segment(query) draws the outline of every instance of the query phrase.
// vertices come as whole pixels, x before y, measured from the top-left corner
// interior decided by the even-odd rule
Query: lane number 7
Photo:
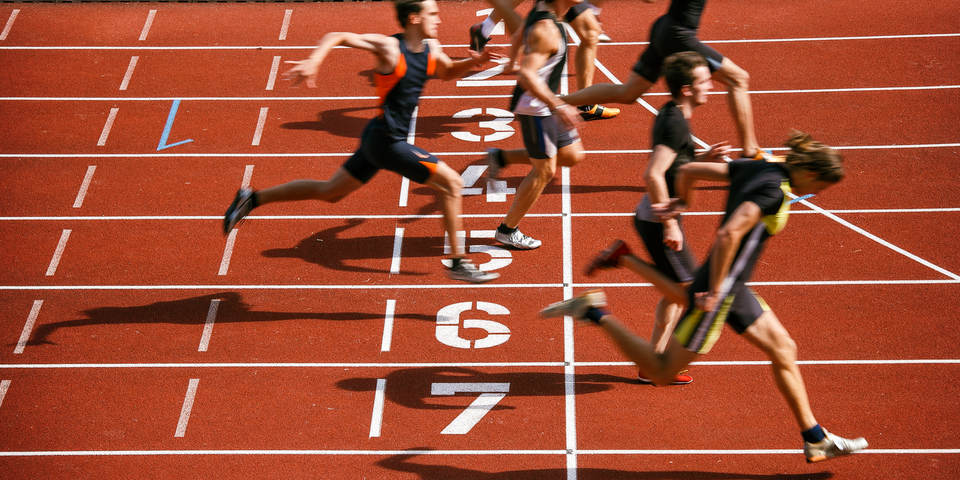
[[[468,407],[441,431],[442,434],[466,434],[501,400],[505,397],[509,390],[510,383],[432,383],[431,388],[431,395],[438,396],[450,396],[459,393],[476,393],[480,394]]]

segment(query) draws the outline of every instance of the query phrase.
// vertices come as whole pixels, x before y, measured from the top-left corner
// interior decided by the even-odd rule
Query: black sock
[[[251,195],[251,209],[258,207],[260,203],[258,192],[254,191]]]
[[[460,257],[455,257],[451,259],[452,262],[451,269],[455,269],[460,266],[461,263],[463,259]]]
[[[495,156],[498,166],[502,168],[506,166],[505,158],[504,157],[503,150],[501,149],[496,149],[496,156]]]
[[[818,424],[808,430],[802,432],[802,436],[804,440],[809,443],[816,443],[821,441],[825,438],[825,434],[821,426]]]
[[[591,307],[584,313],[583,317],[597,324],[599,324],[602,317],[609,314],[606,310],[595,307]]]
[[[508,227],[503,223],[501,223],[498,227],[498,232],[509,235],[510,234],[514,233],[517,229],[518,228],[512,228]]]

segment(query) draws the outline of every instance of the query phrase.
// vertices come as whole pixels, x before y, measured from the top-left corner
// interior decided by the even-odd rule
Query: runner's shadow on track
[[[395,237],[391,235],[356,237],[341,237],[342,233],[364,223],[364,219],[350,219],[343,225],[333,227],[320,231],[305,238],[293,247],[264,250],[262,256],[272,258],[295,258],[331,269],[343,271],[391,274],[388,270],[348,264],[351,260],[392,259]],[[404,237],[402,241],[402,257],[443,257],[443,239],[436,237]],[[401,271],[399,275],[429,275],[425,272]]]
[[[493,472],[474,470],[457,466],[414,463],[408,460],[418,455],[414,453],[390,456],[375,463],[380,466],[391,470],[416,474],[420,480],[508,480],[513,479],[540,480],[567,478],[567,470],[563,468],[547,469],[535,469]],[[577,468],[577,478],[584,478],[610,480],[826,480],[834,477],[832,472],[822,472],[795,474],[750,474],[700,471],[630,471],[601,468]],[[417,448],[412,450],[432,450],[428,448]]]
[[[369,121],[378,115],[379,108],[374,105],[363,107],[349,107],[326,110],[317,113],[316,120],[287,122],[280,125],[281,128],[291,130],[302,130],[323,131],[337,136],[358,139]],[[490,115],[480,115],[468,118],[458,118],[442,116],[417,116],[416,138],[431,139],[442,137],[456,131],[477,130],[478,134],[487,131],[476,126],[479,122],[492,120],[496,117]],[[463,125],[475,125],[469,129]]]
[[[430,393],[432,383],[509,383],[509,399],[521,396],[548,396],[563,397],[566,393],[566,378],[564,373],[538,372],[516,372],[488,373],[466,368],[454,367],[439,367],[435,368],[412,368],[395,370],[386,376],[386,398],[395,404],[411,408],[432,410],[459,409],[464,407],[427,402],[428,399],[437,399]],[[611,389],[614,383],[639,384],[634,378],[603,374],[576,374],[575,378],[577,395],[595,393]],[[376,391],[377,378],[350,378],[338,381],[337,386],[345,390],[354,391]],[[492,409],[497,410],[511,410],[516,407],[499,403]],[[390,387],[398,385],[403,387]]]
[[[216,317],[216,323],[257,323],[296,320],[317,320],[348,321],[378,319],[383,319],[383,312],[285,312],[252,310],[250,305],[246,304],[238,292],[222,292],[212,294],[168,301],[160,301],[145,305],[117,307],[109,306],[83,310],[84,318],[41,324],[35,328],[31,337],[26,344],[32,346],[57,344],[49,338],[60,329],[75,328],[97,325],[173,324],[186,325],[204,325],[212,300],[219,300]],[[394,317],[436,322],[436,315],[430,315],[397,313]]]

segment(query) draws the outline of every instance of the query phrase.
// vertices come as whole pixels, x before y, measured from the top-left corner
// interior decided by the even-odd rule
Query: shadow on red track
[[[348,260],[384,259],[392,257],[395,237],[391,235],[356,237],[341,237],[340,234],[363,223],[364,219],[350,219],[346,224],[322,230],[303,239],[294,247],[272,249],[262,252],[263,257],[276,258],[295,258],[330,269],[343,271],[390,274],[389,270],[378,269],[347,264]],[[403,242],[403,257],[441,257],[443,253],[443,239],[439,237],[404,237]],[[427,275],[427,272],[400,271],[399,275]]]
[[[504,372],[492,373],[458,367],[438,367],[436,368],[411,368],[394,370],[386,376],[386,395],[388,400],[396,404],[411,408],[422,409],[461,409],[463,407],[430,403],[424,400],[435,397],[431,393],[431,384],[437,382],[474,383],[510,383],[510,398],[542,396],[564,396],[566,392],[566,377],[564,373],[541,372]],[[606,374],[575,374],[576,394],[597,393],[611,389],[611,383],[639,384],[636,379]],[[359,377],[341,380],[336,385],[343,389],[353,391],[376,391],[377,377],[365,378]],[[515,407],[501,403],[495,405],[494,410],[511,410]],[[391,388],[392,385],[401,385],[403,388]]]
[[[401,472],[414,473],[420,480],[501,480],[514,479],[533,480],[566,478],[567,470],[562,468],[506,471],[502,472],[485,472],[456,466],[413,463],[408,460],[418,455],[394,455],[376,463],[382,467]],[[752,474],[698,471],[629,471],[609,469],[585,468],[577,468],[577,476],[579,480],[750,480],[823,480],[833,478],[833,472],[823,472],[796,474]],[[430,450],[425,447],[413,450]]]
[[[67,328],[77,328],[95,325],[154,324],[204,325],[206,319],[206,313],[212,300],[220,299],[216,323],[270,322],[292,320],[317,320],[346,321],[365,320],[383,318],[383,312],[285,312],[252,310],[250,305],[244,303],[240,294],[235,292],[223,292],[177,300],[156,302],[146,305],[123,307],[100,307],[82,311],[86,318],[42,324],[36,327],[27,345],[57,345],[48,338],[59,330]],[[400,313],[395,317],[436,322],[436,315],[404,314]]]

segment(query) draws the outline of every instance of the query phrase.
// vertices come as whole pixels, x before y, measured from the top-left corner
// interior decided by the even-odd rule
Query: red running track
[[[524,230],[545,241],[536,252],[494,250],[489,236],[513,197],[498,198],[475,179],[486,147],[520,147],[517,135],[495,141],[481,124],[506,106],[510,87],[433,81],[417,112],[416,141],[462,173],[472,191],[464,199],[465,223],[476,260],[503,275],[485,286],[451,284],[441,270],[443,240],[431,191],[385,172],[340,204],[298,203],[260,209],[225,243],[219,217],[244,177],[255,187],[331,175],[356,146],[358,133],[375,112],[369,55],[341,49],[331,54],[319,89],[293,88],[276,78],[274,62],[302,58],[338,18],[349,18],[349,30],[391,33],[396,29],[389,4],[4,4],[0,9],[0,163],[0,242],[0,381],[0,469],[4,478],[97,478],[754,479],[951,479],[960,476],[957,409],[960,335],[947,324],[958,309],[957,161],[960,148],[952,119],[960,118],[957,7],[947,2],[791,2],[764,1],[712,3],[705,12],[700,36],[749,71],[760,143],[776,149],[789,128],[801,128],[844,151],[850,175],[841,185],[795,208],[788,229],[770,244],[754,275],[755,289],[771,304],[800,347],[801,367],[820,422],[838,434],[866,436],[872,447],[860,455],[816,465],[804,464],[795,426],[758,352],[728,330],[713,351],[692,367],[695,383],[678,388],[648,388],[634,382],[634,371],[597,328],[537,318],[540,307],[586,288],[605,287],[614,311],[643,335],[651,328],[657,294],[629,273],[615,270],[587,279],[580,268],[615,237],[637,244],[629,216],[640,197],[653,115],[640,105],[626,107],[618,120],[581,126],[587,161],[557,178],[524,221]],[[609,0],[600,19],[616,43],[600,46],[597,60],[617,81],[625,80],[653,20],[667,5]],[[706,186],[685,224],[695,253],[706,252],[724,199],[719,187]],[[483,2],[442,2],[441,42],[452,57],[465,54],[465,31]],[[707,143],[736,137],[721,91],[697,112],[692,129]],[[506,169],[505,188],[516,188],[526,171]],[[656,108],[666,100],[660,85],[643,98]],[[484,112],[471,118],[454,115],[471,108]],[[595,80],[614,81],[600,68]]]

